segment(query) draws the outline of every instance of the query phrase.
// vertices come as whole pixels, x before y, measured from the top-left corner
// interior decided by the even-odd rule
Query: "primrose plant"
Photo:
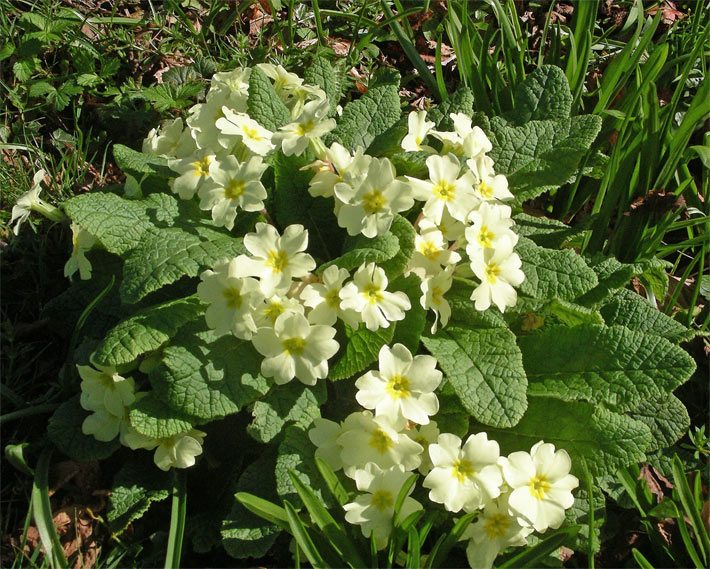
[[[339,107],[345,79],[339,69],[318,56],[301,77],[269,63],[215,74],[202,103],[147,135],[141,152],[115,145],[114,158],[127,175],[125,185],[74,197],[55,208],[38,199],[41,177],[14,214],[20,224],[33,210],[71,225],[74,246],[65,270],[73,285],[45,309],[47,318],[71,338],[71,354],[62,379],[68,398],[49,421],[49,437],[62,452],[78,460],[102,459],[121,451],[126,463],[116,475],[107,520],[118,534],[184,478],[215,480],[215,488],[186,524],[195,549],[223,546],[233,557],[261,557],[278,547],[277,536],[286,530],[313,565],[360,566],[368,555],[392,564],[440,564],[462,539],[471,567],[491,567],[499,557],[567,524],[556,544],[580,547],[598,527],[577,531],[596,495],[574,496],[581,477],[598,481],[676,441],[687,427],[687,413],[671,393],[693,373],[693,361],[676,345],[688,331],[623,286],[634,276],[663,289],[664,265],[656,260],[627,266],[611,258],[583,259],[569,247],[580,235],[566,225],[522,213],[521,202],[584,174],[579,164],[600,129],[598,117],[570,115],[572,97],[562,71],[546,66],[532,73],[515,94],[515,113],[493,119],[473,112],[471,92],[460,88],[438,107],[401,116],[398,74],[386,69],[372,77],[366,94]],[[157,468],[145,468],[146,450]]]

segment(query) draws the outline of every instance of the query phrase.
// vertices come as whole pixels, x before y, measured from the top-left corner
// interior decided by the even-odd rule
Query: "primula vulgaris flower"
[[[143,153],[151,155],[173,157],[184,157],[194,153],[197,149],[196,144],[190,133],[190,128],[184,128],[182,119],[179,117],[170,122],[166,122],[160,129],[152,129],[144,140],[142,147]]]
[[[207,325],[219,334],[231,333],[242,339],[249,340],[257,329],[253,316],[254,310],[263,299],[259,287],[259,283],[253,278],[237,276],[238,258],[217,263],[212,270],[206,270],[201,275],[201,281],[197,288],[198,297],[209,305],[205,314]]]
[[[119,418],[124,418],[125,409],[135,401],[135,384],[133,378],[125,378],[117,373],[114,368],[99,366],[94,367],[83,365],[77,365],[77,370],[81,379],[81,389],[80,404],[84,409],[92,411],[105,411]]]
[[[433,357],[425,355],[414,356],[403,344],[396,344],[391,348],[385,345],[379,351],[379,370],[367,372],[354,383],[358,389],[356,399],[365,409],[374,409],[377,417],[386,416],[395,428],[403,428],[408,420],[423,425],[429,423],[429,417],[436,414],[439,408],[438,398],[434,392],[441,382],[443,377],[442,373],[436,369],[437,362]]]
[[[372,331],[389,327],[390,322],[404,319],[406,311],[411,308],[411,304],[406,294],[402,292],[396,292],[392,293],[387,291],[388,280],[384,271],[373,262],[360,267],[356,272],[352,281],[346,284],[340,291],[341,309],[346,310],[353,310],[358,313],[368,329]]]
[[[474,250],[489,248],[495,248],[502,238],[509,240],[514,244],[518,242],[518,235],[511,230],[514,223],[511,217],[511,207],[504,205],[483,202],[477,210],[472,211],[469,218],[472,225],[466,229],[465,234],[467,245],[467,251],[470,256]]]
[[[295,313],[283,314],[277,318],[273,328],[268,327],[260,328],[252,338],[252,342],[259,353],[265,356],[261,366],[262,373],[267,377],[274,377],[276,384],[285,384],[295,377],[307,385],[315,385],[318,379],[324,378],[328,372],[328,360],[339,350],[339,343],[333,339],[336,332],[333,327],[321,325],[311,325],[303,315]]]
[[[352,185],[355,181],[365,176],[369,167],[372,157],[366,155],[360,146],[353,155],[339,143],[333,143],[330,148],[325,150],[325,160],[318,160],[305,168],[315,168],[316,172],[309,184],[309,193],[315,197],[333,197],[335,185],[341,183]]]
[[[44,170],[39,170],[34,174],[31,189],[20,197],[12,209],[10,224],[16,223],[12,231],[18,236],[20,227],[29,217],[32,210],[37,211],[50,218],[56,221],[60,221],[63,217],[57,209],[43,201],[39,196],[41,189],[41,184],[46,174]],[[52,213],[57,212],[56,218]]]
[[[342,434],[338,437],[337,442],[343,449],[341,456],[344,467],[344,471],[347,476],[353,477],[356,470],[363,468],[368,463],[372,462],[383,468],[387,468],[397,465],[402,465],[405,470],[414,470],[420,465],[423,448],[404,433],[398,432],[386,417],[374,417],[370,411],[355,412],[347,417],[342,426]]]
[[[288,71],[281,65],[276,65],[268,63],[261,63],[256,66],[263,71],[265,75],[271,79],[273,83],[274,89],[283,99],[287,100],[293,91],[297,89],[303,84],[303,79],[296,74]]]
[[[434,311],[435,319],[431,329],[431,333],[436,333],[440,323],[442,328],[446,326],[451,315],[451,308],[444,296],[447,291],[451,288],[453,281],[454,266],[449,266],[433,276],[424,278],[420,285],[421,292],[420,303],[423,308]]]
[[[215,155],[210,153],[210,149],[203,149],[188,157],[169,160],[168,165],[171,169],[180,175],[172,181],[171,186],[172,191],[178,194],[181,199],[186,200],[192,199],[200,186],[207,178],[210,173],[210,166],[215,158]]]
[[[282,151],[287,156],[300,155],[307,149],[311,141],[322,136],[335,128],[336,124],[335,120],[331,118],[326,118],[329,111],[329,102],[324,99],[316,99],[305,104],[301,113],[296,121],[283,126],[273,135],[272,140]]]
[[[341,456],[342,446],[338,444],[337,439],[342,433],[342,428],[340,424],[330,420],[318,417],[313,420],[313,426],[308,433],[309,438],[316,447],[315,456],[325,461],[332,467],[334,471],[340,470],[343,466]]]
[[[511,546],[523,546],[527,544],[527,537],[534,529],[519,524],[517,519],[508,513],[508,495],[501,495],[498,499],[487,503],[476,521],[467,528],[461,538],[470,540],[466,551],[469,564],[472,569],[490,569],[499,553]]]
[[[358,491],[366,493],[356,497],[355,501],[344,505],[346,521],[352,524],[360,525],[363,535],[368,538],[373,534],[378,548],[384,548],[393,526],[394,507],[398,496],[403,486],[411,474],[398,465],[384,470],[371,462],[363,469],[356,472],[354,476]],[[422,509],[422,505],[408,495],[404,500],[399,515],[399,519],[403,519],[415,512]],[[408,493],[413,492],[413,485]]]
[[[462,113],[454,113],[449,114],[454,126],[454,132],[431,131],[431,134],[443,142],[443,147],[440,154],[451,153],[469,158],[475,158],[483,155],[492,149],[492,145],[482,129],[478,127],[473,127],[471,118]]]
[[[155,464],[163,471],[167,471],[171,468],[188,468],[195,464],[197,456],[201,455],[203,451],[202,447],[206,433],[194,429],[166,438],[156,439],[140,434],[132,428],[122,437],[124,445],[134,450],[138,449],[155,450],[154,459]]]
[[[276,294],[264,299],[256,307],[254,313],[254,319],[258,328],[265,327],[273,327],[278,317],[286,313],[297,313],[303,315],[305,311],[304,306],[298,299],[289,297],[284,294]]]
[[[78,270],[81,280],[87,280],[91,278],[92,269],[91,264],[85,255],[96,243],[96,238],[87,231],[78,226],[75,222],[71,224],[72,236],[72,252],[64,267],[64,276],[68,278],[75,274]]]
[[[431,150],[430,148],[421,146],[423,141],[435,125],[434,122],[426,120],[427,111],[412,111],[408,116],[408,133],[403,139],[401,143],[401,148],[408,152],[421,151],[425,149]]]
[[[240,100],[246,101],[248,97],[249,80],[251,73],[251,68],[238,67],[232,70],[224,72],[219,72],[214,74],[211,79],[211,86],[210,91],[226,89]],[[246,110],[245,106],[242,110]]]
[[[331,265],[321,274],[322,283],[314,283],[306,285],[300,295],[303,304],[312,309],[308,315],[308,320],[315,324],[334,325],[339,317],[353,327],[358,327],[358,315],[352,311],[345,311],[340,308],[341,301],[339,294],[344,282],[350,276],[347,270]]]
[[[423,214],[437,224],[441,223],[443,213],[446,209],[455,220],[465,221],[469,214],[479,202],[473,192],[473,186],[476,180],[471,172],[467,171],[460,175],[461,167],[455,155],[449,154],[445,156],[433,155],[426,159],[430,180],[421,180],[416,178],[408,177],[414,197],[418,200],[426,202],[423,209]]]
[[[256,155],[264,156],[270,152],[274,147],[271,141],[272,132],[263,127],[256,121],[252,119],[245,113],[232,111],[226,107],[222,108],[223,116],[216,121],[216,125],[221,133],[219,140],[221,145],[226,148],[231,148],[236,141],[241,141],[249,151]]]
[[[416,234],[415,239],[415,250],[411,258],[408,271],[413,272],[422,278],[440,273],[443,267],[450,265],[454,265],[461,260],[461,256],[456,252],[449,249],[449,244],[437,226],[430,223],[420,227],[420,233]]]
[[[428,449],[430,445],[437,442],[440,431],[438,427],[437,422],[432,420],[428,424],[414,427],[408,431],[408,436],[423,447],[423,451],[421,457],[421,463],[418,470],[422,475],[426,476],[430,471],[433,466],[429,454]]]
[[[310,271],[314,270],[316,265],[314,260],[309,254],[305,253],[308,243],[308,231],[300,224],[287,226],[282,237],[274,227],[265,223],[256,223],[255,233],[249,233],[244,238],[244,245],[253,257],[242,255],[237,256],[239,276],[252,276],[260,278],[261,291],[268,297],[276,292],[286,292],[290,286],[293,278],[300,278],[306,276]]]
[[[482,201],[499,201],[512,199],[514,197],[508,187],[508,179],[503,175],[494,175],[492,160],[486,156],[475,159],[471,159],[467,161],[467,165],[475,178],[474,189],[474,193],[477,198]]]
[[[190,128],[190,132],[198,147],[202,149],[211,149],[215,152],[221,146],[228,150],[235,140],[222,140],[222,133],[218,123],[225,115],[225,110],[231,113],[238,112],[245,112],[247,108],[247,97],[233,92],[223,84],[213,84],[204,103],[196,105],[191,108],[186,122]]]
[[[429,445],[429,454],[434,467],[423,481],[423,486],[430,489],[429,498],[434,502],[443,504],[450,512],[458,512],[463,508],[470,512],[479,508],[486,502],[499,496],[502,478],[497,462],[499,455],[499,447],[497,442],[488,440],[486,432],[469,436],[462,448],[460,438],[452,434],[440,434],[437,443]]]
[[[515,452],[499,460],[505,480],[511,490],[509,501],[510,512],[517,516],[522,523],[531,525],[536,531],[543,532],[549,528],[558,529],[565,519],[564,511],[573,505],[574,499],[572,492],[579,484],[578,479],[569,473],[571,468],[571,461],[567,452],[562,449],[555,451],[555,445],[541,441],[532,447],[530,453],[522,452]]]
[[[391,162],[385,158],[373,158],[370,162],[366,175],[359,185],[354,187],[347,183],[337,183],[334,188],[337,199],[343,203],[339,206],[337,219],[340,226],[346,229],[349,235],[353,236],[361,233],[367,237],[372,238],[387,232],[391,226],[395,213],[410,209],[413,205],[414,201],[408,184],[395,179],[396,172]]]
[[[96,439],[103,442],[109,442],[116,438],[119,434],[123,434],[129,428],[129,424],[127,409],[124,410],[124,415],[119,417],[103,409],[94,411],[87,416],[82,423],[82,433],[88,436],[92,436]]]
[[[254,156],[241,163],[233,156],[229,155],[222,158],[217,158],[209,166],[210,178],[198,189],[201,210],[211,210],[213,222],[218,226],[223,226],[230,230],[233,228],[238,207],[249,212],[259,211],[265,207],[263,201],[268,195],[260,179],[267,166],[259,156]]]
[[[476,247],[467,248],[471,263],[471,268],[476,276],[481,280],[481,284],[472,292],[471,299],[475,301],[476,310],[483,311],[489,308],[492,302],[504,313],[506,307],[515,305],[517,301],[517,293],[513,287],[520,285],[524,281],[525,276],[521,269],[522,263],[519,256],[513,252],[513,241],[502,237],[494,249],[484,249]]]

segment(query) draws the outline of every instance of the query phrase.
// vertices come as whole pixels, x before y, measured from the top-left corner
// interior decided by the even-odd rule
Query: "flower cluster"
[[[146,392],[137,392],[134,380],[129,377],[123,377],[113,368],[98,366],[88,366],[78,365],[77,370],[82,380],[80,402],[84,409],[91,412],[82,423],[82,432],[87,435],[91,435],[100,441],[110,441],[119,436],[121,444],[134,450],[139,449],[155,450],[154,461],[159,468],[166,471],[172,467],[185,468],[195,464],[196,457],[202,453],[202,440],[206,434],[194,429],[165,438],[152,438],[139,433],[130,423],[128,416],[131,405],[146,395]]]
[[[346,521],[359,525],[365,538],[373,535],[379,547],[385,547],[393,526],[394,507],[401,489],[415,470],[425,477],[421,486],[428,490],[428,499],[453,513],[478,511],[478,516],[465,532],[464,538],[469,540],[467,553],[471,567],[491,567],[497,555],[507,547],[525,545],[529,534],[559,528],[574,500],[571,491],[578,486],[578,479],[570,474],[571,462],[568,453],[540,440],[529,452],[515,452],[506,457],[500,455],[499,445],[482,432],[471,435],[464,442],[456,435],[440,432],[437,423],[429,418],[438,413],[439,403],[435,391],[443,379],[433,357],[424,355],[413,356],[405,346],[396,343],[392,348],[384,346],[379,353],[379,370],[365,373],[356,382],[356,400],[367,410],[351,413],[341,424],[322,418],[316,419],[308,435],[316,447],[316,456],[327,462],[336,471],[341,470],[355,482],[359,495],[344,507]],[[421,509],[423,505],[412,497],[413,485],[401,506],[400,520]]]

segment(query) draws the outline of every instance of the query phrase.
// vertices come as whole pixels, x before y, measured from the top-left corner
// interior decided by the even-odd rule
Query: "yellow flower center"
[[[487,264],[484,272],[485,278],[490,284],[494,284],[497,280],[501,272],[500,266],[493,263],[488,265]]]
[[[363,203],[363,208],[368,215],[371,215],[379,212],[383,210],[386,204],[386,199],[380,190],[376,189],[364,195],[362,199]]]
[[[242,196],[245,190],[245,185],[243,181],[239,180],[230,180],[230,181],[225,188],[225,197],[231,200],[235,200]]]
[[[551,486],[547,479],[544,475],[537,475],[530,480],[528,484],[529,490],[531,495],[535,498],[539,500],[543,500],[546,494],[549,490]]]
[[[471,462],[465,459],[460,459],[455,461],[452,467],[452,473],[453,477],[457,479],[462,484],[467,478],[471,478],[475,473],[475,471]]]
[[[263,311],[264,316],[273,322],[285,311],[284,305],[276,301],[268,304],[266,308]]]
[[[437,305],[442,304],[444,291],[439,287],[435,285],[432,289],[431,294],[431,299],[433,304]]]
[[[479,185],[478,190],[481,196],[486,199],[491,199],[494,194],[494,189],[489,185],[485,182],[481,182]]]
[[[378,430],[373,431],[369,440],[369,445],[380,453],[382,454],[394,446],[392,439],[386,433],[380,429],[376,429]]]
[[[383,300],[383,296],[379,287],[373,284],[370,284],[364,289],[362,293],[366,300],[371,304],[376,304]]]
[[[480,245],[485,248],[491,248],[493,240],[495,237],[494,233],[484,224],[479,230],[477,239]]]
[[[416,136],[415,139],[415,145],[419,148],[423,140],[421,136]]]
[[[242,304],[242,298],[239,290],[235,287],[230,287],[223,290],[222,293],[226,301],[228,307],[232,309],[239,309]]]
[[[273,272],[278,273],[282,272],[289,264],[288,255],[284,251],[278,250],[273,250],[268,253],[268,256],[266,262],[267,266],[271,268]]]
[[[336,310],[340,305],[339,289],[333,289],[328,291],[325,298],[327,305]]]
[[[491,540],[503,537],[506,533],[511,523],[510,519],[506,516],[502,514],[495,514],[488,518],[484,523],[484,530],[490,540]]]
[[[440,181],[434,186],[433,191],[435,197],[444,201],[450,201],[454,199],[455,195],[455,186],[447,181]]]
[[[256,128],[248,125],[243,125],[242,130],[244,137],[257,142],[262,141],[263,137],[261,136]]]
[[[372,494],[371,503],[373,507],[382,512],[386,511],[394,506],[394,498],[391,492],[384,490],[378,490]]]
[[[411,394],[409,381],[407,377],[400,375],[395,375],[391,377],[386,386],[386,390],[392,399],[404,399],[409,398]]]
[[[430,241],[425,241],[420,244],[419,249],[419,253],[428,259],[434,261],[436,261],[441,251],[441,250],[434,242]]]
[[[284,349],[287,354],[300,355],[303,353],[306,343],[304,339],[299,337],[292,337],[294,338],[289,338],[282,341],[282,345]]]
[[[304,136],[308,133],[312,131],[314,127],[313,121],[308,121],[298,124],[296,128],[296,133],[300,136]]]
[[[210,158],[206,156],[199,160],[192,163],[194,170],[194,174],[200,177],[209,175]]]

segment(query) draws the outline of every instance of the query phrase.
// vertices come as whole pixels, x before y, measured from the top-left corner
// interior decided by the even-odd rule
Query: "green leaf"
[[[308,191],[308,185],[313,175],[312,169],[305,171],[300,169],[313,161],[313,157],[307,153],[301,156],[287,157],[280,153],[273,156],[274,178],[274,191],[270,211],[278,227],[282,230],[290,224],[302,224],[309,232],[309,252],[318,260],[326,260],[334,258],[341,249],[344,231],[338,226],[333,210],[332,200],[319,197],[313,198]]]
[[[533,70],[517,88],[514,97],[514,112],[510,113],[509,119],[517,124],[523,124],[531,121],[556,120],[570,116],[573,99],[566,76],[560,67],[552,65],[544,65]]]
[[[585,460],[592,476],[596,477],[614,473],[621,467],[644,460],[644,452],[651,444],[652,435],[644,423],[631,418],[585,402],[568,402],[546,397],[530,397],[528,404],[528,409],[520,422],[511,430],[488,429],[490,436],[500,443],[502,455],[519,450],[529,451],[532,446],[541,440],[566,450],[571,455],[573,472],[581,476],[581,458]]]
[[[579,525],[580,530],[577,536],[577,545],[576,550],[589,551],[589,524],[590,520],[589,516],[590,506],[589,496],[587,490],[583,488],[579,488],[574,491],[574,502],[571,508],[565,511],[565,515],[566,523],[572,525]],[[592,504],[594,517],[593,530],[594,537],[593,550],[596,554],[600,549],[600,531],[606,519],[605,497],[601,490],[598,486],[594,486],[592,494]]]
[[[399,249],[397,253],[389,259],[379,263],[379,267],[383,269],[390,281],[402,274],[408,265],[415,248],[415,239],[416,233],[411,223],[406,219],[399,215],[395,215],[389,231],[397,237],[399,244]]]
[[[421,339],[423,333],[427,323],[427,311],[422,307],[420,302],[421,292],[420,286],[421,280],[418,276],[412,273],[406,277],[402,276],[392,282],[388,288],[392,292],[402,291],[410,298],[411,308],[407,311],[403,320],[397,323],[394,332],[394,336],[391,343],[400,343],[404,345],[413,353],[417,353]]]
[[[672,394],[668,394],[648,399],[643,401],[629,413],[630,416],[646,424],[653,435],[652,442],[648,449],[649,452],[669,447],[675,444],[690,428],[690,420],[688,412],[682,402]]]
[[[165,500],[170,494],[172,483],[170,475],[155,467],[151,457],[146,454],[134,453],[116,474],[109,498],[107,517],[112,533],[119,535],[134,521],[142,517],[147,511],[153,502]]]
[[[516,223],[515,230],[520,236],[529,238],[538,245],[553,249],[561,249],[571,239],[580,234],[582,230],[578,227],[571,227],[557,220],[529,215],[524,213],[519,213],[513,216]]]
[[[343,75],[341,71],[332,65],[330,61],[321,56],[317,55],[305,70],[303,77],[306,84],[320,87],[326,94],[330,107],[330,115],[334,114],[340,98],[343,86]]]
[[[251,118],[270,131],[275,131],[291,121],[290,112],[276,92],[270,80],[262,70],[257,67],[252,67],[249,80],[249,93],[247,103],[247,112]]]
[[[116,367],[134,362],[140,356],[158,349],[175,335],[182,326],[204,313],[204,306],[195,296],[167,302],[143,310],[121,322],[109,332],[100,344],[92,356],[92,361],[99,365]]]
[[[458,396],[450,384],[446,384],[443,388],[439,389],[437,393],[439,401],[439,411],[433,419],[436,421],[438,427],[441,432],[451,433],[460,437],[465,438],[469,430],[470,416],[467,410],[463,406]]]
[[[685,351],[660,337],[648,335],[619,326],[610,327],[584,324],[574,327],[551,327],[518,339],[529,383],[528,394],[555,397],[566,401],[579,400],[605,403],[618,410],[628,411],[647,399],[662,395],[673,390],[686,381],[695,369],[694,361]]]
[[[550,314],[559,322],[569,326],[576,326],[582,324],[594,324],[603,325],[604,321],[601,315],[598,311],[588,308],[566,301],[558,299],[553,299],[544,309],[544,313]]]
[[[601,307],[600,311],[607,325],[621,325],[631,329],[661,336],[673,342],[680,342],[692,337],[693,332],[677,321],[658,310],[642,297],[630,290],[621,290],[612,298]]]
[[[461,86],[454,93],[449,96],[448,100],[442,102],[430,111],[427,118],[435,123],[435,128],[440,131],[452,131],[454,126],[449,114],[462,113],[470,117],[473,112],[473,107],[474,99],[473,94],[469,88]]]
[[[526,397],[527,380],[523,368],[522,356],[515,342],[515,335],[506,328],[479,329],[450,324],[435,335],[422,337],[424,345],[438,361],[448,382],[456,393],[467,411],[483,424],[500,427],[513,427],[524,414],[527,406]]]
[[[340,350],[333,361],[328,376],[332,380],[342,380],[353,376],[362,371],[378,359],[379,350],[383,346],[390,343],[394,335],[395,325],[391,324],[388,328],[381,328],[376,331],[369,331],[362,323],[356,330],[344,324],[344,335],[336,338],[340,345]]]
[[[113,153],[116,163],[123,172],[132,175],[139,180],[145,175],[156,175],[162,177],[166,180],[166,190],[167,188],[167,179],[175,174],[167,167],[167,159],[162,157],[148,155],[134,150],[126,146],[119,144],[114,144],[113,149]]]
[[[222,232],[202,227],[195,227],[189,232],[176,227],[147,231],[143,236],[140,244],[127,255],[124,270],[124,279],[120,287],[121,298],[128,303],[136,303],[150,293],[185,276],[194,277],[202,270],[213,265],[220,259],[233,257],[245,252],[241,239],[233,237]]]
[[[379,265],[383,262],[393,258],[399,251],[399,241],[393,233],[388,232],[374,238],[368,238],[362,235],[346,238],[344,245],[345,250],[343,254],[329,262],[325,263],[317,269],[317,273],[321,274],[328,266],[333,265],[352,271],[358,268],[363,264],[373,262]]]
[[[267,443],[276,437],[288,422],[297,426],[305,429],[310,426],[314,418],[320,417],[320,406],[325,402],[327,395],[325,384],[322,380],[312,387],[306,386],[299,382],[293,381],[285,385],[275,385],[265,397],[255,402],[252,411],[253,420],[247,428],[247,432],[258,442]]]
[[[223,544],[228,554],[239,559],[250,557],[255,558],[260,558],[267,554],[282,530],[273,523],[265,520],[246,509],[244,505],[235,499],[230,513],[223,521],[221,533]],[[263,453],[243,471],[237,484],[237,493],[246,492],[273,502],[277,501],[278,497],[274,491],[275,485],[274,467],[275,459],[273,452],[268,451]]]
[[[399,94],[399,74],[384,69],[378,76],[374,78],[367,92],[360,99],[353,101],[346,105],[337,126],[330,134],[326,143],[338,142],[353,152],[358,146],[367,149],[376,136],[384,132],[399,120],[401,114]]]
[[[558,250],[547,249],[536,245],[528,239],[521,238],[516,249],[522,261],[522,270],[525,275],[525,279],[519,288],[520,293],[538,299],[551,300],[556,298],[564,300],[572,300],[590,290],[597,284],[597,277],[593,270],[589,268],[582,258],[570,249]]]
[[[124,199],[112,193],[93,192],[76,196],[64,202],[62,207],[67,214],[75,223],[98,239],[109,252],[121,255],[138,245],[148,230],[153,228],[144,202]]]
[[[82,429],[82,423],[89,413],[81,408],[78,395],[64,403],[57,409],[49,420],[47,430],[49,437],[60,451],[71,458],[79,461],[100,460],[107,458],[119,448],[120,444],[118,440],[107,442],[99,441],[92,436],[83,434]]]
[[[134,403],[129,414],[131,426],[141,434],[156,439],[170,438],[175,435],[187,432],[193,427],[187,417],[171,408],[153,394],[149,394]]]
[[[194,103],[198,95],[203,88],[202,84],[197,82],[179,84],[165,83],[142,89],[146,99],[154,103],[155,107],[158,111],[166,111],[174,109],[182,109]]]
[[[224,336],[211,342],[197,336],[186,333],[179,336],[174,344],[164,349],[161,365],[151,372],[151,382],[159,396],[171,407],[185,414],[203,421],[211,421],[237,412],[246,405],[268,392],[269,384],[260,372],[262,358],[249,342],[239,340],[231,336]]]
[[[545,537],[533,546],[528,546],[500,565],[501,569],[537,568],[543,565],[542,561],[551,555],[566,543],[570,543],[575,536],[579,533],[579,526],[570,526],[553,532],[549,535]]]
[[[275,465],[276,491],[283,500],[287,500],[300,507],[302,503],[289,473],[291,472],[304,484],[311,488],[321,501],[330,502],[330,494],[325,488],[315,461],[315,448],[308,437],[307,431],[295,425],[290,425],[286,428],[284,437],[279,446]]]
[[[491,120],[491,140],[494,149],[488,155],[495,161],[496,171],[506,175],[512,192],[520,202],[530,199],[564,184],[575,175],[581,160],[586,154],[594,141],[601,127],[601,118],[593,114],[562,119],[539,121],[533,121],[517,126],[508,125],[504,120],[497,117]]]

